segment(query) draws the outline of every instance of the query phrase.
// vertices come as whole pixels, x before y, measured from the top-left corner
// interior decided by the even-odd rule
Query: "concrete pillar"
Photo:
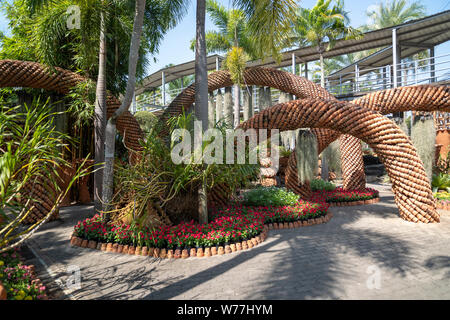
[[[224,118],[223,107],[223,99],[222,90],[220,89],[217,90],[216,101],[216,122],[221,120]]]
[[[266,87],[265,89],[266,103],[266,107],[264,108],[267,108],[271,106],[272,106],[271,87],[270,89],[270,87]]]
[[[295,59],[295,55],[296,54],[292,53],[292,66],[291,64],[292,70],[292,72],[295,76],[296,71],[295,73],[296,62]]]
[[[305,62],[305,73],[304,77],[307,79],[308,79],[308,64],[309,63]]]
[[[435,67],[435,50],[434,46],[430,48],[430,58],[429,62],[430,66],[430,81],[431,83],[436,82]]]
[[[216,109],[214,98],[214,93],[212,92],[209,93],[208,108],[208,128],[213,128],[215,124],[216,120],[215,119],[215,107]]]
[[[224,119],[227,125],[231,126],[232,128],[233,122],[233,110],[232,91],[232,87],[227,87],[225,88],[224,101]]]
[[[164,107],[166,104],[166,99],[165,82],[165,74],[163,70],[162,73],[162,103]]]
[[[259,87],[258,90],[258,99],[259,111],[263,111],[264,110],[266,105],[265,102],[265,91],[264,87]]]
[[[249,87],[243,89],[243,114],[244,122],[253,116],[253,101],[252,96],[253,90],[253,86],[247,86]]]
[[[393,73],[394,77],[393,78],[394,88],[401,86],[401,66],[399,65],[401,62],[401,48],[398,41],[397,34],[397,29],[394,28],[392,31],[392,37],[393,59]]]
[[[400,86],[401,86],[401,64],[400,66],[401,60],[401,47],[400,47],[397,35],[397,29],[394,28],[392,31],[392,37],[393,59],[393,87],[396,88]],[[393,113],[393,117],[399,119],[403,119],[403,115],[402,111],[397,113]]]

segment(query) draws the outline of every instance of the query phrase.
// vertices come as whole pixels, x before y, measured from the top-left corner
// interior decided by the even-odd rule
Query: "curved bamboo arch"
[[[34,62],[11,60],[0,60],[0,87],[24,87],[54,91],[61,94],[67,94],[71,88],[87,79],[73,72],[56,67],[51,69],[38,63]],[[33,193],[40,200],[33,203],[35,208],[27,218],[25,222],[30,223],[37,222],[45,216],[53,205],[56,199],[54,190],[51,189],[51,184],[44,180],[50,177],[44,177],[36,183]],[[141,147],[139,141],[143,136],[139,125],[133,115],[126,111],[117,121],[117,129],[124,137],[126,146],[133,150],[139,151]],[[116,109],[120,108],[120,101],[113,96],[109,94],[107,98],[107,116],[110,117]],[[26,185],[24,192],[31,192],[32,188]],[[56,214],[53,219],[57,217]]]
[[[353,136],[366,142],[378,155],[384,164],[392,182],[392,187],[400,215],[404,219],[408,221],[429,223],[440,221],[435,205],[428,179],[422,164],[411,141],[405,134],[394,122],[374,111],[346,102],[332,100],[307,98],[276,105],[261,112],[240,125],[241,129],[266,129],[293,130],[304,127],[319,128],[330,128],[341,133]]]

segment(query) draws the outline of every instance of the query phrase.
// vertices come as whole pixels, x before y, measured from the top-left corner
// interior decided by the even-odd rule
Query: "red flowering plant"
[[[198,224],[193,221],[185,222],[172,226],[162,226],[153,230],[133,224],[132,225],[118,224],[108,227],[103,226],[99,217],[94,217],[78,223],[75,229],[76,234],[83,238],[90,237],[98,241],[111,240],[118,243],[170,249],[177,248],[211,246],[221,245],[232,242],[237,242],[250,239],[263,231],[264,224],[278,222],[289,222],[317,217],[326,214],[329,205],[323,201],[317,202],[299,200],[295,205],[277,206],[261,206],[257,207],[235,204],[220,208],[214,208],[211,214],[211,221],[207,224]]]
[[[92,240],[105,239],[107,234],[111,230],[109,226],[103,224],[101,216],[98,213],[91,218],[78,223],[75,227],[75,234],[79,237],[84,238],[82,239]]]
[[[367,188],[364,190],[345,190],[341,187],[337,187],[334,191],[317,191],[312,194],[311,200],[315,201],[336,202],[350,202],[354,201],[367,200],[379,197],[379,192],[376,190],[371,188]]]
[[[130,243],[130,225],[128,225],[124,223],[120,224],[119,224],[112,227],[111,231],[114,235],[114,242],[123,245]]]

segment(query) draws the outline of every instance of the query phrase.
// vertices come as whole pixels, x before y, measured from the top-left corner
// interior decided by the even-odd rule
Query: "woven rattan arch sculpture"
[[[62,94],[67,94],[71,88],[81,82],[86,81],[86,79],[79,75],[70,71],[59,68],[54,68],[50,69],[38,63],[32,62],[9,60],[0,60],[0,87],[24,87],[42,89],[53,91]],[[129,112],[125,112],[117,121],[117,129],[124,137],[126,146],[134,150],[139,150],[140,146],[139,141],[142,137],[142,132],[139,125],[134,117]],[[28,217],[26,222],[31,223],[39,220],[46,215],[48,211],[53,205],[55,200],[54,193],[47,189],[50,184],[45,181],[39,181],[34,188],[38,192],[36,197],[41,200],[34,203],[35,207],[33,211]],[[120,101],[111,95],[107,96],[107,114],[109,118],[114,111],[120,107]],[[31,187],[27,186],[24,191],[31,192]]]
[[[420,86],[403,87],[370,93],[360,98],[354,100],[350,103],[357,105],[376,111],[382,114],[387,114],[396,112],[413,111],[423,111],[430,112],[435,111],[450,112],[450,88],[447,86],[425,85],[418,85]],[[359,171],[363,169],[360,165],[358,153],[347,152],[343,164],[343,174],[347,175],[347,180],[351,180],[354,175],[359,176]],[[299,194],[307,193],[297,181],[295,154],[291,154],[286,173],[286,184],[288,188],[295,190]],[[348,140],[347,136],[340,137],[342,147],[350,150],[356,148],[354,140]],[[319,153],[337,138],[330,136],[321,140],[319,147]]]
[[[315,97],[338,101],[323,88],[306,79],[287,72],[265,67],[253,67],[245,69],[244,78],[244,83],[250,85],[269,86],[294,95],[298,98],[302,98]],[[346,136],[344,142],[341,146],[341,150],[344,181],[343,182],[345,188],[350,189],[363,189],[365,186],[365,177],[362,156],[362,148],[359,140],[351,136]],[[161,121],[167,121],[170,117],[179,115],[183,109],[188,110],[195,101],[195,84],[192,84],[176,97],[161,116]],[[208,91],[213,91],[220,88],[234,85],[227,71],[218,71],[208,75]],[[340,133],[329,129],[315,128],[313,130],[318,139],[319,147],[321,150],[340,136]],[[351,158],[351,162],[347,160]]]
[[[421,110],[425,111],[438,110],[445,111],[449,109],[448,88],[444,87],[420,86],[414,90],[402,88],[375,93],[364,97],[358,100],[363,106],[371,108],[377,111],[384,110],[385,113],[410,110]],[[247,85],[255,85],[270,86],[295,95],[302,98],[311,97],[316,97],[329,100],[328,103],[338,101],[324,89],[305,79],[286,72],[267,68],[248,68],[245,72],[244,78]],[[343,170],[345,179],[344,186],[348,188],[359,189],[365,187],[365,179],[363,167],[361,145],[358,139],[349,135],[342,135],[341,140],[341,147]],[[404,198],[399,202],[400,214],[405,220],[427,222],[440,221],[435,209],[427,177],[421,176],[424,180],[420,183],[424,189],[418,192],[422,200],[428,203],[427,210],[433,213],[431,214],[419,209],[416,204],[411,212],[407,211],[413,208]],[[181,113],[183,109],[189,109],[195,99],[195,84],[187,88],[179,95],[175,99],[162,115],[162,121]],[[220,71],[209,75],[208,80],[208,92],[233,84],[227,71]],[[312,128],[318,139],[319,153],[330,143],[340,136],[339,132],[323,128]],[[297,186],[296,169],[295,157],[291,156],[286,177],[287,185],[301,194],[301,186]],[[399,172],[394,172],[391,166],[389,170],[393,176],[399,176],[405,192],[399,194],[403,195],[409,192],[409,196],[413,196],[415,187],[404,187],[410,185],[404,171],[400,166]],[[416,163],[414,167],[421,163],[413,147],[408,143],[412,148]],[[418,182],[418,177],[411,176],[413,185]],[[393,183],[393,189],[396,194],[397,185]]]
[[[264,128],[268,129],[291,130],[304,127],[319,128],[330,128],[344,134],[349,134],[366,142],[378,155],[384,164],[392,182],[392,187],[401,217],[406,220],[416,222],[439,222],[439,215],[436,210],[434,201],[428,179],[415,149],[410,140],[405,134],[394,122],[374,111],[356,106],[350,103],[321,99],[301,99],[277,105],[263,111],[242,124],[240,128],[247,129],[252,128],[257,129]]]

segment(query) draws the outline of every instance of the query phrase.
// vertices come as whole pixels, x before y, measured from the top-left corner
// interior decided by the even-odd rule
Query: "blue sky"
[[[172,63],[176,64],[186,62],[194,59],[194,54],[189,48],[190,42],[195,36],[195,0],[191,0],[190,6],[187,14],[184,18],[175,28],[168,32],[161,44],[159,54],[155,55],[157,62],[151,64],[147,71],[150,74],[162,68],[167,64]],[[377,0],[345,0],[345,8],[349,13],[350,22],[352,26],[357,27],[367,22],[367,17],[365,13],[369,7],[385,1]],[[433,14],[450,9],[450,0],[421,0],[420,2],[426,7],[427,15]],[[0,30],[8,34],[8,28],[7,21],[4,16],[0,13]],[[298,3],[303,7],[310,8],[316,3],[316,0],[302,0]],[[448,50],[448,45],[446,44],[436,48],[436,55],[443,54],[442,49]],[[206,30],[210,30],[215,29],[207,15],[206,22]],[[232,0],[219,0],[224,6],[231,7]],[[6,0],[0,0],[1,3]]]

